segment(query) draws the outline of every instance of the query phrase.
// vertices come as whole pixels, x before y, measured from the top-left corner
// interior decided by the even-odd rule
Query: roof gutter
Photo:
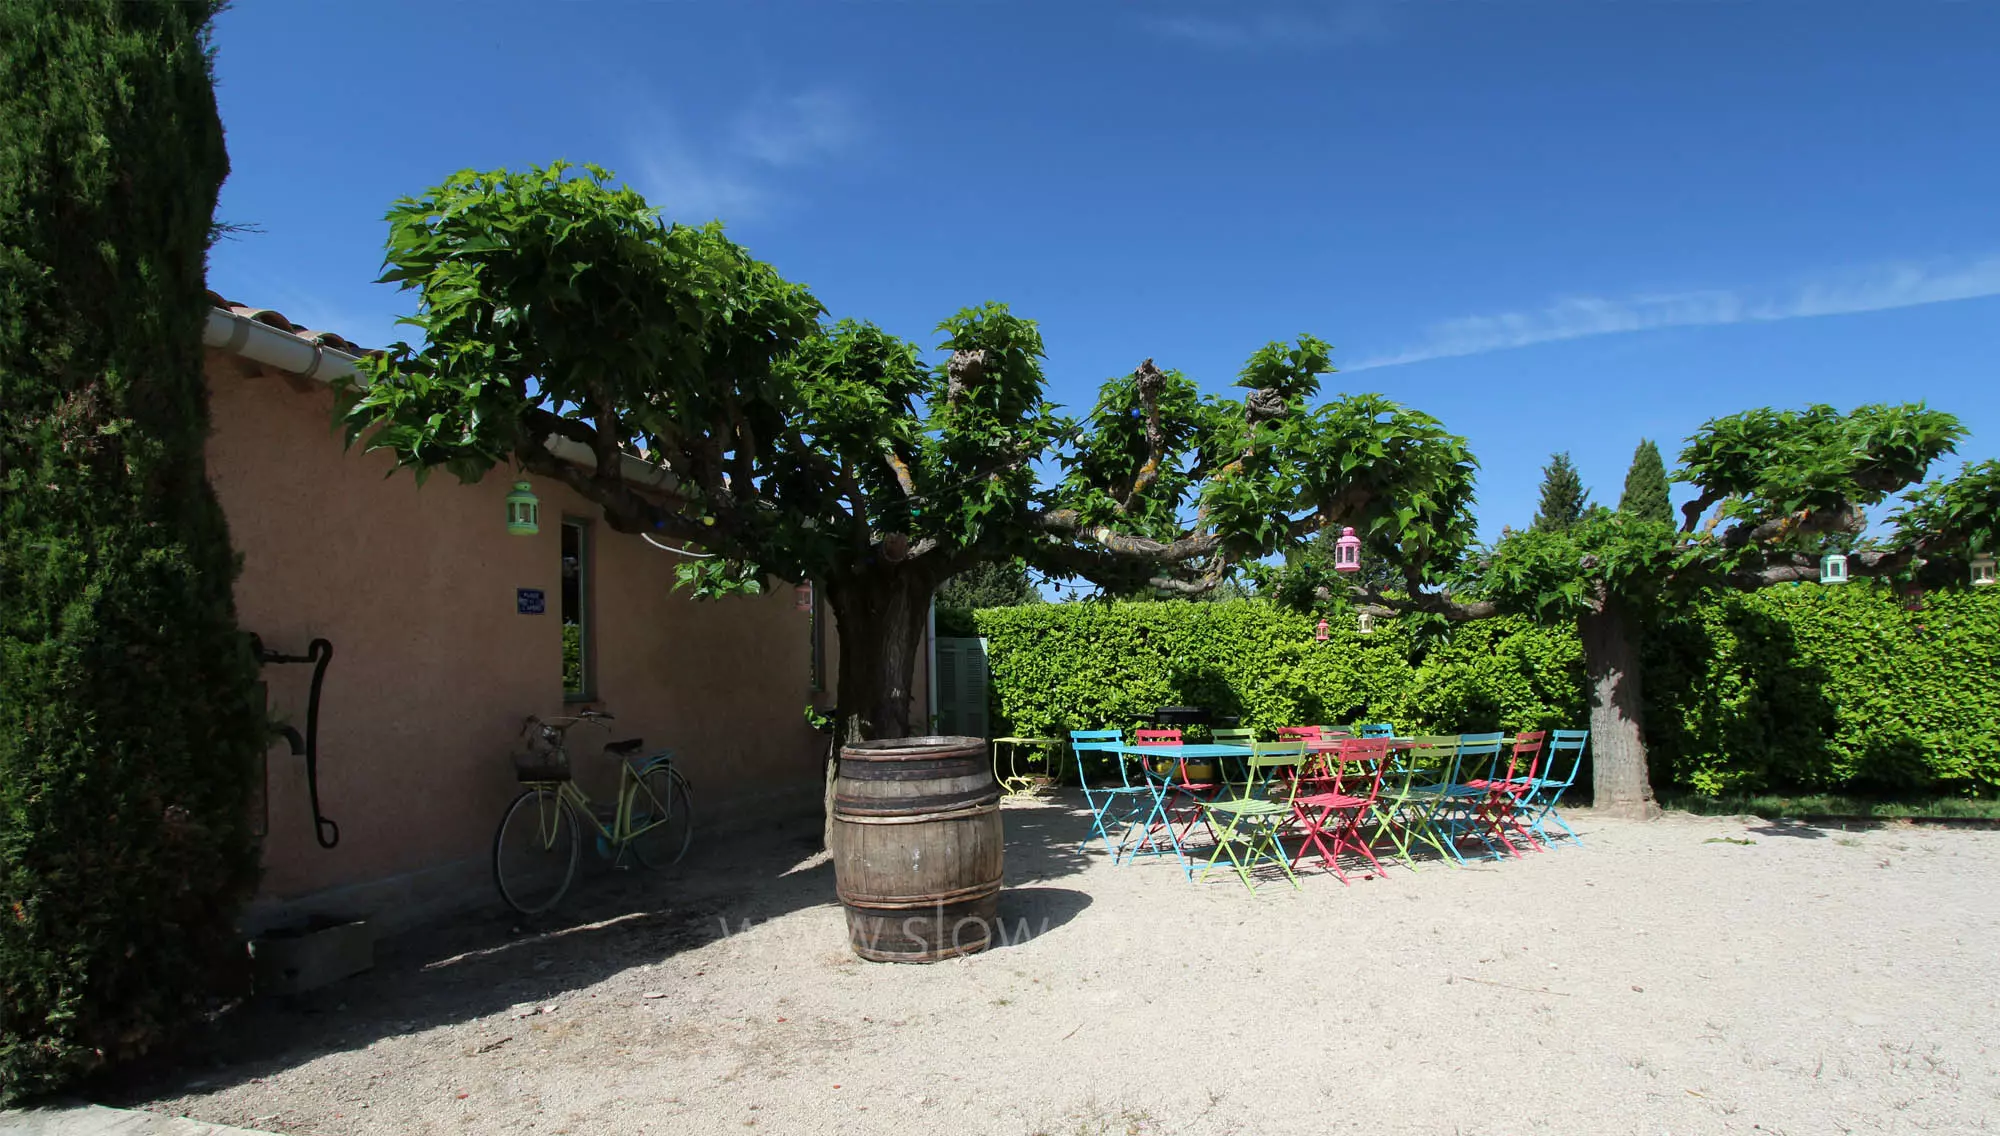
[[[203,346],[247,359],[290,376],[326,383],[359,377],[357,356],[329,345],[315,341],[219,307],[211,307],[204,327]],[[622,456],[622,474],[627,481],[659,490],[672,491],[676,482],[665,469],[628,454]],[[585,443],[553,434],[544,441],[548,450],[560,459],[587,469],[596,468],[596,455]]]

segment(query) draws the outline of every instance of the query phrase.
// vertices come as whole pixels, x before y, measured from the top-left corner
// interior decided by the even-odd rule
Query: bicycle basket
[[[527,749],[514,751],[512,758],[519,782],[549,782],[570,780],[572,776],[569,759],[565,750],[548,744],[537,738]]]

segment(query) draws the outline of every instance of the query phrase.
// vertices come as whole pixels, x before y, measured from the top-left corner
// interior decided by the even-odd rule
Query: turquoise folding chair
[[[1382,722],[1378,723],[1358,723],[1358,736],[1365,738],[1392,738],[1396,736],[1396,728],[1393,723]]]
[[[1589,730],[1551,730],[1542,776],[1536,778],[1521,804],[1522,818],[1530,830],[1552,847],[1556,839],[1546,826],[1552,822],[1573,842],[1580,844],[1580,838],[1557,813],[1556,808],[1563,794],[1574,785],[1579,773]]]
[[[1070,730],[1071,747],[1077,758],[1078,779],[1092,817],[1092,830],[1078,845],[1085,848],[1093,836],[1101,838],[1115,862],[1119,859],[1126,834],[1154,803],[1154,794],[1148,786],[1134,783],[1128,773],[1126,757],[1121,751],[1123,735],[1119,730]],[[1088,768],[1090,754],[1109,753],[1120,784],[1092,785]],[[1122,829],[1115,842],[1109,828],[1115,824]]]
[[[1454,849],[1469,836],[1481,844],[1490,858],[1503,859],[1511,852],[1503,840],[1496,840],[1495,831],[1481,811],[1488,799],[1488,790],[1473,782],[1491,782],[1505,778],[1507,771],[1502,751],[1506,738],[1503,732],[1460,734],[1453,779],[1438,787],[1440,808],[1437,814],[1437,825]]]

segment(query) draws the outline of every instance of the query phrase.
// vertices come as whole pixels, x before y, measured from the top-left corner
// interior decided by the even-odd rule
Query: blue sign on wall
[[[517,593],[517,614],[543,614],[545,610],[545,594],[542,589],[526,588],[518,588]]]

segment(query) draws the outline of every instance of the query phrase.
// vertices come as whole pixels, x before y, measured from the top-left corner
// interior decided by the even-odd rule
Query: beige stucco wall
[[[505,533],[503,499],[513,479],[500,469],[471,486],[440,473],[420,487],[407,472],[388,477],[389,455],[345,451],[330,425],[331,393],[321,384],[265,373],[235,358],[211,352],[209,370],[213,424],[208,468],[243,563],[235,594],[240,624],[280,652],[302,654],[313,637],[327,637],[336,649],[323,686],[318,750],[321,809],[341,826],[340,846],[326,851],[314,842],[303,763],[279,743],[267,754],[269,794],[261,899],[264,911],[345,908],[396,925],[445,909],[494,901],[484,868],[494,827],[516,787],[508,757],[524,714],[563,714],[559,601],[560,517],[597,515],[563,486],[531,478],[542,503],[541,534],[520,538]],[[678,750],[699,808],[697,836],[817,802],[823,740],[805,726],[801,710],[809,699],[809,623],[788,587],[766,596],[697,603],[671,590],[675,558],[599,523],[592,524],[596,705],[619,716],[611,735],[581,729],[586,785],[608,786],[610,765],[593,756],[602,739],[635,736]],[[310,666],[275,664],[264,669],[273,714],[303,729]],[[517,615],[516,588],[544,589],[547,614]]]

